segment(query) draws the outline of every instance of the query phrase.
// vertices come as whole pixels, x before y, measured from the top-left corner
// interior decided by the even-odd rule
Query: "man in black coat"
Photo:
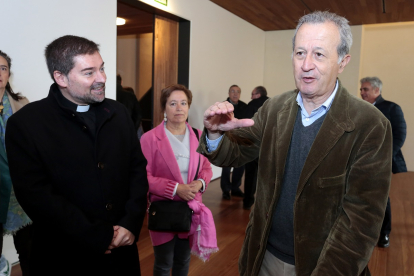
[[[33,221],[34,235],[30,267],[31,275],[140,275],[138,252],[136,244],[146,211],[146,195],[148,188],[146,173],[146,163],[133,124],[125,107],[115,101],[105,98],[105,86],[106,78],[103,61],[97,44],[84,38],[75,36],[63,36],[54,41],[46,47],[45,55],[50,75],[54,81],[46,98],[27,105],[9,119],[6,134],[6,143],[11,177],[18,201]]]
[[[392,171],[394,173],[407,172],[406,164],[401,149],[406,138],[406,124],[403,112],[400,106],[393,102],[384,100],[381,95],[382,89],[382,81],[376,77],[367,77],[360,80],[361,86],[360,90],[362,99],[375,105],[391,123],[393,139]],[[379,247],[388,247],[390,242],[389,239],[389,235],[391,231],[391,216],[390,199],[388,198],[387,206],[378,244]]]
[[[257,176],[258,166],[258,158],[253,161],[245,164],[245,175],[244,190],[243,209],[249,210],[254,203],[254,196],[256,189]],[[268,99],[267,92],[266,88],[262,86],[258,86],[252,91],[251,98],[252,99],[248,104],[245,110],[244,114],[244,118],[248,118],[251,119],[258,110],[264,103]]]
[[[231,167],[222,167],[221,181],[220,183],[223,194],[222,195],[223,199],[229,200],[231,198],[230,194],[237,197],[243,197],[244,195],[240,188],[241,184],[241,180],[244,172],[244,166],[240,166],[242,167],[233,168],[232,178],[230,182]],[[238,85],[232,85],[229,89],[229,96],[226,100],[234,106],[234,116],[239,119],[243,119],[245,109],[247,106],[247,104],[240,100],[241,90]]]
[[[135,94],[128,91],[122,87],[122,78],[118,73],[117,78],[116,99],[116,100],[124,105],[127,109],[134,124],[136,131],[137,131],[140,126],[142,117],[141,110],[140,106]]]

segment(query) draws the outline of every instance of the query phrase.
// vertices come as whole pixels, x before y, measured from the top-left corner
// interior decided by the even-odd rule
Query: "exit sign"
[[[167,6],[167,0],[154,0],[154,1],[162,4],[166,6]]]

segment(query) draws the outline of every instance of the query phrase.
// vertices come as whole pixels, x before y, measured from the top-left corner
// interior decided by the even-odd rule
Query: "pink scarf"
[[[192,220],[191,229],[189,233],[189,236],[193,235],[193,237],[190,241],[191,253],[199,257],[201,260],[205,261],[209,260],[210,255],[218,251],[215,226],[212,214],[210,210],[202,203],[196,200],[192,200],[188,202],[189,207],[194,211]]]

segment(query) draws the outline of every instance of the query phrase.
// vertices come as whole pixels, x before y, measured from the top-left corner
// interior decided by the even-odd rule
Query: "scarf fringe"
[[[191,250],[191,253],[199,258],[204,262],[208,261],[210,257],[210,255],[219,251],[219,248],[217,247],[211,248],[207,248],[200,246],[200,237],[201,231],[197,231],[195,232],[199,232],[194,235],[194,240],[196,240],[196,242],[193,242],[193,246]]]
[[[27,226],[32,224],[33,222],[31,221],[27,223],[19,227],[19,228],[12,231],[6,229],[2,229],[4,230],[3,235],[3,236],[8,235],[14,235],[12,236],[16,235],[17,232]]]

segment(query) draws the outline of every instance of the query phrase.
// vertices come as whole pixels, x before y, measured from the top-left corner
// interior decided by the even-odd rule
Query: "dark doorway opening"
[[[148,131],[161,122],[163,117],[162,109],[159,103],[159,96],[162,88],[173,83],[179,83],[188,86],[189,82],[190,22],[189,21],[146,4],[142,2],[130,0],[118,0],[117,8],[117,16],[125,19],[127,24],[117,27],[117,73],[122,75],[123,81],[123,86],[131,86],[134,90],[136,96],[140,103],[142,114],[142,124],[144,131]],[[170,25],[175,26],[176,31],[170,31]],[[165,28],[165,23],[170,24]]]

